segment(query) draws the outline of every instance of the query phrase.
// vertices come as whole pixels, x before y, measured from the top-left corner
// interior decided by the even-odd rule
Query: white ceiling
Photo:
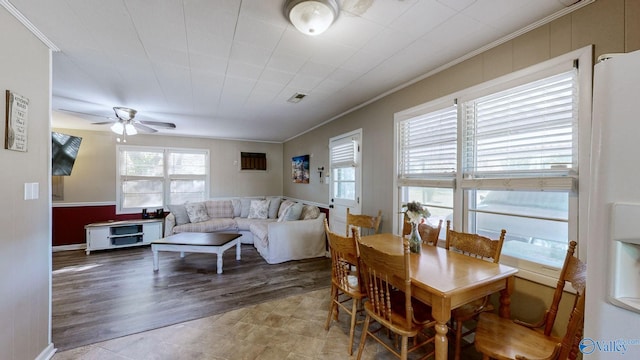
[[[49,1],[11,0],[11,4],[62,51],[53,53],[53,127],[108,131],[108,126],[91,124],[105,119],[97,117],[72,115],[59,109],[113,117],[112,106],[127,106],[138,110],[137,120],[169,121],[178,125],[176,130],[160,130],[160,134],[281,142],[302,133],[382,94],[565,9],[574,0],[338,0],[342,11],[330,30],[319,36],[312,37],[301,34],[286,20],[282,12],[284,0],[55,0]],[[295,105],[286,101],[297,91],[309,95]]]

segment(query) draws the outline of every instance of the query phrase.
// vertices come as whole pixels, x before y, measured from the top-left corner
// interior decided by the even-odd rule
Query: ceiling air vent
[[[296,93],[286,101],[293,103],[297,103],[307,96],[307,94],[300,93]]]

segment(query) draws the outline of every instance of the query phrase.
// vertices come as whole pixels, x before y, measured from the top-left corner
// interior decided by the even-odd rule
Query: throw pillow
[[[234,211],[233,206],[231,200],[209,200],[204,202],[207,210],[207,212],[210,218],[230,218],[234,217]]]
[[[283,221],[290,221],[299,220],[301,212],[302,212],[303,204],[299,203],[294,203],[294,204],[288,207],[282,217]]]
[[[208,216],[205,204],[203,202],[191,203],[187,202],[185,205],[186,211],[188,215],[190,222],[194,223],[201,222],[209,220],[209,216]]]
[[[242,207],[240,199],[231,199],[234,213],[234,217],[240,217],[241,215],[241,211]]]
[[[253,219],[268,219],[269,206],[270,200],[252,200],[250,206],[249,215],[248,213],[248,218]]]
[[[277,217],[279,218],[283,218],[282,217],[285,212],[287,208],[296,203],[290,200],[285,200],[283,201],[282,201],[279,208]]]
[[[318,207],[313,205],[304,205],[300,216],[300,220],[316,219],[320,215],[320,211]]]
[[[270,218],[274,218],[274,219],[278,217],[278,212],[282,199],[279,197],[273,197],[269,198],[270,202],[269,209],[268,217]]]
[[[263,200],[259,198],[242,198],[241,200],[240,198],[241,204],[241,212],[240,217],[243,218],[247,218],[248,216],[252,200]]]
[[[185,224],[190,222],[189,216],[188,216],[185,205],[183,204],[180,204],[176,205],[167,205],[169,209],[170,212],[174,215],[175,219],[176,225],[180,225]]]

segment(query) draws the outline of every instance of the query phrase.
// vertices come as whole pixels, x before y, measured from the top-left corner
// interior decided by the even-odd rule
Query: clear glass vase
[[[411,225],[411,231],[409,239],[409,244],[410,252],[413,253],[417,253],[419,254],[421,250],[421,245],[422,241],[418,230],[418,224],[412,222]]]

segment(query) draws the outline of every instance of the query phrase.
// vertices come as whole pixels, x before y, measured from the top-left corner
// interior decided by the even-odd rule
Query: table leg
[[[158,251],[156,250],[152,250],[153,254],[153,269],[154,271],[158,271],[159,270],[159,266]]]
[[[216,252],[217,256],[217,274],[222,274],[223,270],[222,272],[223,261],[222,252]]]
[[[432,315],[437,323],[435,326],[436,333],[435,338],[435,359],[440,360],[446,360],[448,357],[448,340],[447,336],[448,328],[447,324],[451,316],[451,307],[449,299],[433,299],[435,300],[432,306]]]
[[[241,260],[241,242],[238,240],[236,240],[236,260]]]
[[[510,305],[511,301],[510,297],[513,292],[514,288],[514,276],[506,278],[506,287],[500,291],[500,300],[499,313],[500,317],[505,318],[511,318],[510,309]]]

